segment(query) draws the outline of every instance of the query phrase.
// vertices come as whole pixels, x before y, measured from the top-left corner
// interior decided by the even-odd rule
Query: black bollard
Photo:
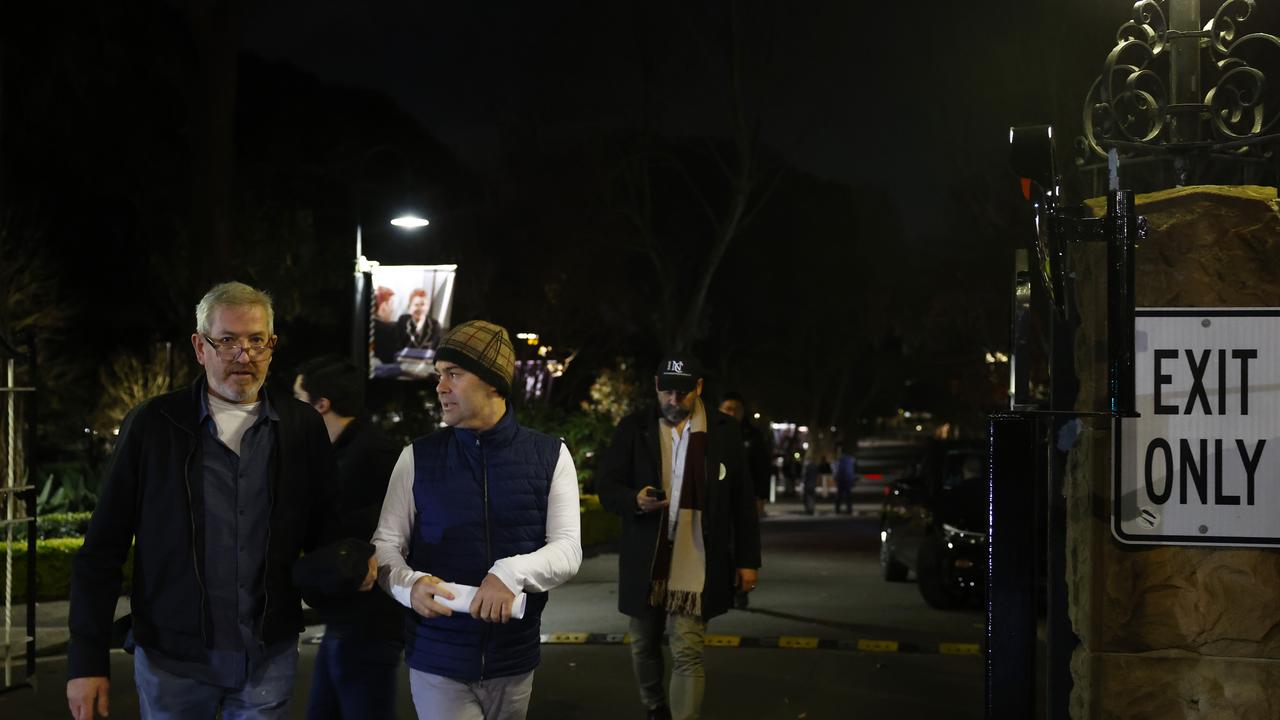
[[[1037,524],[1036,485],[1038,476],[1037,457],[1041,451],[1039,421],[1032,413],[1000,413],[989,417],[987,613],[985,687],[987,720],[1025,720],[1035,717],[1036,659],[1036,628]]]

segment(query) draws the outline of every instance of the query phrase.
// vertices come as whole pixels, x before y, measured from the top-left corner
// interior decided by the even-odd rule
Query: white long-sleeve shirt
[[[546,525],[546,544],[534,552],[498,559],[489,570],[512,592],[545,592],[565,583],[577,573],[582,559],[579,500],[576,472],[572,457],[565,445],[561,445],[549,492]],[[413,490],[414,462],[412,445],[402,451],[392,472],[377,528],[372,539],[376,549],[379,585],[402,605],[410,607],[411,589],[418,579],[431,573],[412,569],[406,562],[417,511]],[[441,578],[446,581],[457,581],[453,578]]]

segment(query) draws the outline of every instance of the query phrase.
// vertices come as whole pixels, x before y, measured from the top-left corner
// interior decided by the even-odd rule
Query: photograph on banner
[[[424,380],[435,374],[433,361],[436,348],[444,331],[449,328],[456,265],[408,265],[404,266],[376,266],[371,271],[372,300],[370,304],[370,377],[387,379]]]

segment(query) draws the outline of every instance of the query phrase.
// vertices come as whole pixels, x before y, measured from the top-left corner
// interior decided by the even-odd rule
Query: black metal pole
[[[351,359],[354,365],[367,375],[370,338],[369,279],[369,273],[357,272],[354,276],[354,287],[352,311],[351,352]]]
[[[1109,410],[1114,414],[1127,417],[1135,415],[1134,280],[1134,250],[1138,227],[1138,219],[1135,213],[1133,192],[1129,190],[1114,190],[1108,196],[1106,226],[1107,233],[1108,365]]]
[[[1035,479],[1037,475],[1038,421],[1033,413],[1000,413],[989,417],[987,619],[985,686],[987,720],[1027,720],[1035,717],[1035,688],[1036,612],[1035,593],[1037,558]]]

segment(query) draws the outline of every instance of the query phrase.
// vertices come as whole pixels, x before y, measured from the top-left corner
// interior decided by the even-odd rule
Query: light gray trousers
[[[695,720],[699,717],[705,686],[705,674],[703,666],[703,651],[707,624],[699,617],[675,614],[669,615],[660,609],[654,609],[644,617],[630,617],[631,651],[633,667],[643,704],[651,710],[663,704],[668,705],[674,720]],[[663,689],[664,679],[663,633],[668,631],[672,663],[669,693],[669,702]]]
[[[410,688],[418,720],[525,720],[531,696],[534,671],[521,675],[476,681],[469,683],[419,671],[410,668]]]

